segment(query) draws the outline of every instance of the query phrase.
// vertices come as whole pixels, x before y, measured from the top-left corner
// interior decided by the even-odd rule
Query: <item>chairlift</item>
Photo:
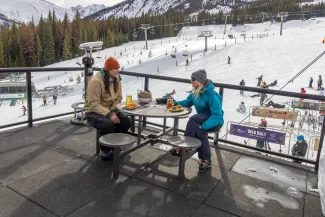
[[[139,37],[138,36],[136,32],[136,29],[134,29],[133,37],[135,38]]]
[[[205,26],[205,21],[203,19],[202,26]]]
[[[150,32],[152,35],[155,34],[155,31],[153,27],[151,30],[150,28]]]
[[[175,24],[174,30],[176,31],[180,30],[178,28],[178,26],[179,25]]]
[[[216,24],[216,20],[215,17],[212,21],[212,24]]]

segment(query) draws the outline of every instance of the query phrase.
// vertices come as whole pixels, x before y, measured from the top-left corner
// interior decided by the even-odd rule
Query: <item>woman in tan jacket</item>
[[[105,61],[104,69],[103,67],[89,82],[87,89],[87,94],[85,106],[85,110],[88,121],[92,123],[93,127],[97,129],[101,134],[118,133],[126,133],[131,126],[131,120],[127,115],[123,113],[117,108],[117,104],[121,103],[122,99],[122,90],[121,81],[119,73],[120,64],[115,58],[111,57]],[[101,149],[101,156],[103,160],[108,160],[112,153],[112,149],[102,146]]]

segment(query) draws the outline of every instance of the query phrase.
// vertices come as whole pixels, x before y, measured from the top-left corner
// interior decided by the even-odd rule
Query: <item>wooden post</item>
[[[192,54],[191,56],[191,62],[192,60]]]

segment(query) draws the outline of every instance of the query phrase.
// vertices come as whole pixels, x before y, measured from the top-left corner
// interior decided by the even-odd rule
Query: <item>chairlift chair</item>
[[[216,24],[216,20],[215,17],[212,21],[212,24]]]
[[[178,25],[176,24],[174,28],[175,31],[178,31]]]
[[[205,21],[203,19],[202,26],[205,26]]]
[[[153,36],[155,33],[155,31],[153,27],[151,30],[150,28],[150,32]]]

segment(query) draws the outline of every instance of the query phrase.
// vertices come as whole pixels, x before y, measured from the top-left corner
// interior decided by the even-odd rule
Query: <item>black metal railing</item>
[[[11,127],[24,124],[28,124],[29,128],[33,126],[33,122],[53,118],[69,115],[73,115],[73,112],[69,112],[61,114],[53,115],[35,119],[33,118],[32,103],[32,91],[31,72],[39,72],[62,71],[79,71],[85,69],[82,67],[62,67],[58,68],[0,68],[0,72],[26,72],[27,100],[28,120],[7,125],[0,126],[0,129]],[[319,101],[325,101],[325,97],[316,95],[307,94],[303,94],[292,92],[267,89],[260,88],[235,85],[219,83],[214,83],[214,85],[219,88],[219,93],[222,97],[224,93],[224,89],[236,90],[240,90],[260,93],[264,93],[273,95],[307,99]],[[253,147],[248,145],[235,142],[223,139],[218,139],[218,141],[229,144],[235,146],[242,147],[277,156],[284,157],[290,159],[300,160],[307,163],[314,164],[317,171],[321,151],[323,144],[325,132],[325,118],[321,130],[319,145],[316,161],[304,158],[301,158],[286,154]],[[144,89],[149,91],[149,83],[150,79],[170,81],[171,82],[186,83],[190,84],[192,80],[188,79],[180,78],[157,75],[132,72],[124,71],[120,71],[121,75],[137,77],[141,77],[144,78]],[[164,126],[157,124],[148,122],[144,119],[144,127],[147,123],[149,124],[161,127]],[[93,70],[100,70],[100,68],[93,68]],[[180,129],[181,133],[185,130]]]

